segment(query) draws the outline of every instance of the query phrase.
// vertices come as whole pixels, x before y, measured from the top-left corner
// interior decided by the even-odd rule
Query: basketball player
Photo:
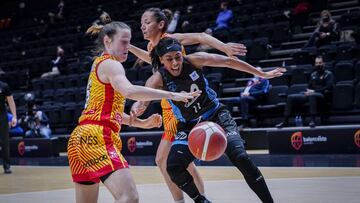
[[[176,93],[156,90],[151,88],[133,85],[126,78],[124,69],[121,63],[127,59],[128,51],[130,45],[131,33],[130,27],[124,23],[120,22],[112,22],[105,25],[93,25],[86,32],[91,35],[98,35],[97,43],[98,50],[102,54],[94,60],[89,78],[87,89],[87,95],[85,108],[79,119],[79,124],[72,133],[68,145],[68,157],[73,180],[75,182],[76,202],[81,203],[88,203],[97,202],[100,179],[113,195],[115,202],[138,202],[138,196],[134,181],[129,171],[127,162],[121,154],[121,142],[119,134],[121,124],[131,125],[143,128],[150,128],[161,125],[161,119],[160,115],[154,115],[144,120],[136,119],[130,122],[129,116],[123,113],[126,98],[144,101],[166,98],[185,102],[200,94],[198,93]]]
[[[192,177],[186,169],[195,158],[190,152],[188,148],[187,137],[193,126],[202,121],[211,121],[217,123],[225,130],[228,144],[225,152],[234,165],[240,170],[249,186],[258,196],[264,202],[274,202],[261,173],[250,159],[245,150],[244,146],[244,142],[240,136],[236,123],[227,109],[218,101],[216,93],[209,86],[207,81],[202,72],[202,66],[222,67],[226,67],[256,75],[263,78],[271,78],[281,76],[285,70],[280,68],[267,72],[263,72],[248,64],[240,60],[215,54],[210,54],[201,52],[183,56],[181,44],[175,39],[166,37],[160,40],[156,47],[152,51],[152,56],[159,55],[153,59],[153,66],[157,67],[162,64],[165,68],[161,68],[151,76],[149,86],[160,89],[163,88],[172,91],[202,91],[201,95],[186,103],[181,103],[174,101],[169,101],[172,107],[176,117],[179,122],[177,126],[177,132],[168,157],[167,164],[167,171],[172,181],[192,198],[196,202],[211,202],[203,196],[200,193],[194,182]]]
[[[229,56],[240,55],[245,55],[246,51],[246,47],[241,44],[233,43],[225,44],[213,37],[204,33],[171,34],[164,33],[167,29],[169,20],[171,20],[171,14],[162,11],[158,8],[149,8],[143,13],[141,20],[141,29],[143,33],[144,39],[149,40],[147,48],[148,52],[144,52],[140,49],[132,45],[129,50],[138,57],[146,62],[151,63],[151,59],[148,53],[158,44],[159,40],[165,37],[171,37],[179,40],[184,45],[188,45],[200,43],[213,47],[225,53]],[[184,203],[184,197],[180,189],[176,185],[172,183],[166,171],[166,162],[176,130],[177,120],[173,114],[171,106],[164,98],[161,102],[162,111],[164,128],[164,132],[160,143],[158,147],[155,160],[162,173],[175,202],[180,203]],[[194,178],[197,186],[202,194],[204,194],[204,185],[200,176],[193,163],[191,163],[188,169],[190,173]],[[140,102],[137,102],[132,106],[139,111],[136,112],[132,111],[134,116],[140,116],[145,108],[144,106],[148,106],[149,102],[144,103]],[[184,48],[183,49],[183,53],[185,53]]]

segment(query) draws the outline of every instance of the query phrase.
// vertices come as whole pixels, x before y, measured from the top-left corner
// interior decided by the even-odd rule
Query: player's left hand
[[[146,129],[157,128],[161,127],[162,123],[162,116],[158,114],[154,114],[152,115],[146,119],[144,120],[143,124],[143,128]]]
[[[275,69],[270,71],[264,72],[264,75],[260,77],[262,77],[266,79],[270,79],[275,77],[279,77],[283,75],[284,72],[286,72],[286,69],[284,68],[277,68]]]
[[[15,127],[17,123],[17,118],[15,117],[13,117],[11,121],[11,127]]]
[[[245,56],[247,52],[247,50],[246,46],[240,43],[234,43],[230,42],[225,44],[225,52],[227,55],[228,56],[233,58],[237,56]]]

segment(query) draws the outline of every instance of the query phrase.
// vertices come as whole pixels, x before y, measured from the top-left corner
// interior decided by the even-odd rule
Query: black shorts
[[[236,137],[241,139],[242,143],[244,141],[241,137],[239,132],[238,127],[229,110],[223,105],[221,105],[210,117],[210,118],[206,120],[202,120],[199,122],[206,121],[211,121],[218,124],[219,125],[223,128],[226,133],[226,135],[227,139]],[[197,123],[193,122],[193,123],[189,122],[185,123],[181,122],[179,122],[176,135],[175,136],[175,140],[172,144],[186,144],[188,139],[188,135],[191,130]]]

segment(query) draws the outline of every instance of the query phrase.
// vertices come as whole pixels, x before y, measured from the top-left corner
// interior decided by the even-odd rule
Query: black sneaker
[[[195,199],[194,200],[195,203],[210,203],[212,202],[205,197],[206,196],[200,195],[201,196]]]
[[[284,122],[282,122],[278,124],[277,123],[276,128],[280,129],[287,126],[288,124]]]
[[[314,128],[316,125],[314,121],[310,121],[309,126],[312,128]]]
[[[7,168],[4,168],[4,173],[7,174],[11,174],[12,172],[10,168],[11,167]]]

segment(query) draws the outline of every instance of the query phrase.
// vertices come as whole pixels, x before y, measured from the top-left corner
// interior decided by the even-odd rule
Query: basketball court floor
[[[340,202],[345,203],[360,202],[360,155],[281,155],[251,154],[252,158],[260,168],[267,181],[270,190],[273,195],[275,202],[324,203]],[[54,203],[75,202],[73,185],[71,181],[69,168],[65,156],[54,158],[28,158],[14,159],[13,173],[9,175],[0,174],[0,203],[16,203],[20,202],[33,203],[45,202]],[[260,202],[255,195],[248,187],[241,175],[235,168],[231,166],[225,156],[216,162],[206,163],[198,163],[200,172],[205,181],[206,194],[212,202],[227,203],[252,202]],[[129,163],[133,165],[143,165],[141,166],[132,166],[131,170],[136,182],[140,197],[140,202],[147,203],[173,203],[171,196],[163,182],[160,172],[154,165],[154,157],[148,157],[128,157]],[[112,195],[101,185],[99,199],[99,203],[113,202]],[[186,202],[192,202],[190,199],[186,198]]]

